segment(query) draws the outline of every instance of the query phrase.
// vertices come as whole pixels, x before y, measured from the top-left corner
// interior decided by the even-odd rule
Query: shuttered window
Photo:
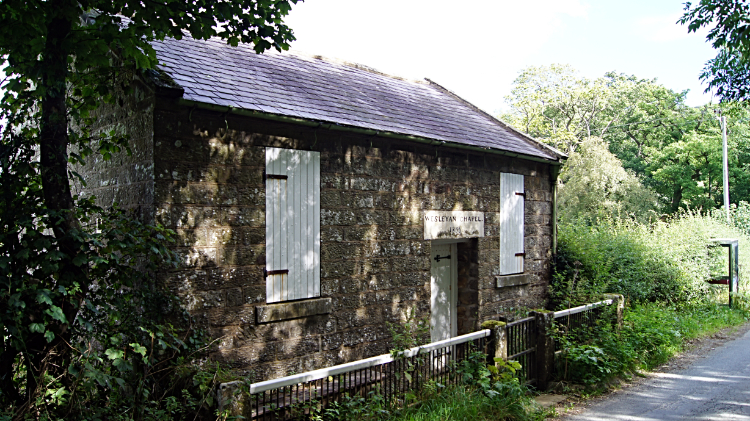
[[[266,299],[268,303],[309,298],[320,296],[320,152],[303,151],[275,148],[266,148]]]
[[[500,275],[505,275],[523,273],[524,251],[524,203],[525,195],[523,175],[507,173],[501,173],[500,182]]]

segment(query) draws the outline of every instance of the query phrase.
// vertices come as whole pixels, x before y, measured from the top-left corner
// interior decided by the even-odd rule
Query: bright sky
[[[512,82],[521,70],[531,65],[538,66],[556,63],[570,64],[586,77],[595,78],[609,71],[635,75],[640,78],[657,78],[658,82],[676,91],[689,90],[688,105],[703,105],[711,100],[700,83],[699,74],[704,64],[716,54],[705,40],[705,32],[688,35],[686,27],[675,23],[682,14],[684,0],[475,0],[468,2],[437,0],[388,0],[366,1],[338,0],[308,0],[295,6],[285,21],[294,30],[297,40],[292,45],[292,49],[363,64],[387,73],[412,79],[429,78],[493,114],[506,108],[504,97],[509,94]]]

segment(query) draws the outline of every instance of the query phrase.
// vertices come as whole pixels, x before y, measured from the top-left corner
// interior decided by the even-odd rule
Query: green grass
[[[544,420],[544,413],[537,408],[528,394],[524,393],[512,392],[489,397],[480,390],[464,386],[450,387],[426,397],[419,403],[403,409],[386,420],[393,421],[428,421],[461,420]]]
[[[346,397],[310,418],[316,421],[330,421],[348,419],[360,421],[391,421],[496,420],[542,421],[546,414],[534,401],[528,389],[515,378],[503,378],[495,377],[491,380],[479,372],[484,371],[486,375],[492,375],[485,369],[485,356],[470,362],[466,368],[475,375],[470,378],[465,376],[464,383],[446,387],[430,380],[417,395],[407,394],[408,403],[404,406],[401,400],[388,403],[379,395],[371,394],[366,398],[359,396]],[[484,378],[489,381],[483,386],[478,381]]]
[[[684,349],[686,341],[700,337],[710,335],[726,327],[736,326],[746,323],[750,313],[740,304],[735,309],[721,304],[702,301],[689,304],[643,303],[626,309],[623,327],[618,331],[612,328],[611,324],[605,323],[590,330],[578,330],[559,339],[563,344],[563,352],[558,359],[558,374],[561,380],[586,385],[595,389],[616,376],[627,376],[639,370],[649,370],[668,361],[672,357]]]
[[[707,302],[699,302],[694,304],[670,305],[655,303],[644,304],[633,308],[627,312],[623,334],[635,345],[640,357],[640,363],[643,368],[650,369],[665,362],[674,355],[683,350],[684,343],[689,340],[710,335],[724,328],[744,324],[749,320],[747,311],[742,308],[730,308],[726,305]]]

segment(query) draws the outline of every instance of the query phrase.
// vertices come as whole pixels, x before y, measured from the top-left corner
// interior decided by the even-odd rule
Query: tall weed
[[[661,303],[645,303],[626,309],[623,326],[619,331],[614,329],[611,324],[605,323],[590,329],[584,329],[558,337],[563,351],[559,354],[557,362],[559,380],[588,385],[599,384],[614,376],[625,375],[638,369],[651,369],[665,362],[674,355],[682,350],[684,343],[688,340],[711,334],[723,328],[741,324],[748,321],[749,312],[743,308],[731,308],[713,303],[691,303],[678,305]]]
[[[552,288],[552,304],[559,308],[588,301],[605,292],[622,294],[634,303],[651,302],[684,303],[711,298],[726,291],[726,287],[711,286],[704,281],[712,275],[712,267],[726,270],[726,252],[711,252],[707,246],[711,238],[738,238],[740,242],[740,290],[746,289],[750,273],[750,236],[736,227],[729,226],[719,218],[703,215],[696,212],[686,211],[670,219],[647,224],[613,219],[600,219],[594,224],[578,221],[559,226],[559,251]]]
[[[649,369],[665,362],[681,349],[686,340],[712,333],[722,328],[747,322],[750,311],[750,295],[747,291],[750,277],[750,205],[743,203],[732,208],[732,224],[727,223],[726,215],[718,211],[705,214],[688,210],[664,220],[642,223],[614,218],[570,222],[559,226],[559,250],[551,292],[551,304],[553,308],[569,307],[599,299],[603,293],[621,293],[630,301],[622,329],[616,332],[609,324],[578,332],[567,332],[559,338],[563,350],[558,361],[558,373],[562,380],[586,384],[597,384],[613,376],[627,373],[639,368]],[[740,286],[734,295],[733,308],[718,304],[727,302],[727,287],[705,283],[709,278],[727,274],[728,254],[725,248],[708,246],[713,238],[735,238],[739,239]]]
[[[750,235],[750,203],[741,200],[738,204],[730,204],[730,224],[738,229],[745,234]],[[726,216],[725,210],[722,208],[713,210],[711,213],[713,217],[719,220],[724,220]]]

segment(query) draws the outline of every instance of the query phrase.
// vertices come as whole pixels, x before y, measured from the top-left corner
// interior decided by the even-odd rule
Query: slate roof
[[[248,46],[231,47],[219,39],[195,40],[187,36],[181,40],[169,39],[153,44],[161,67],[184,89],[183,99],[341,125],[396,133],[484,148],[497,149],[544,159],[558,161],[562,154],[509,127],[436,84],[429,82],[416,82],[393,77],[360,66],[289,53],[270,52],[258,55]]]

